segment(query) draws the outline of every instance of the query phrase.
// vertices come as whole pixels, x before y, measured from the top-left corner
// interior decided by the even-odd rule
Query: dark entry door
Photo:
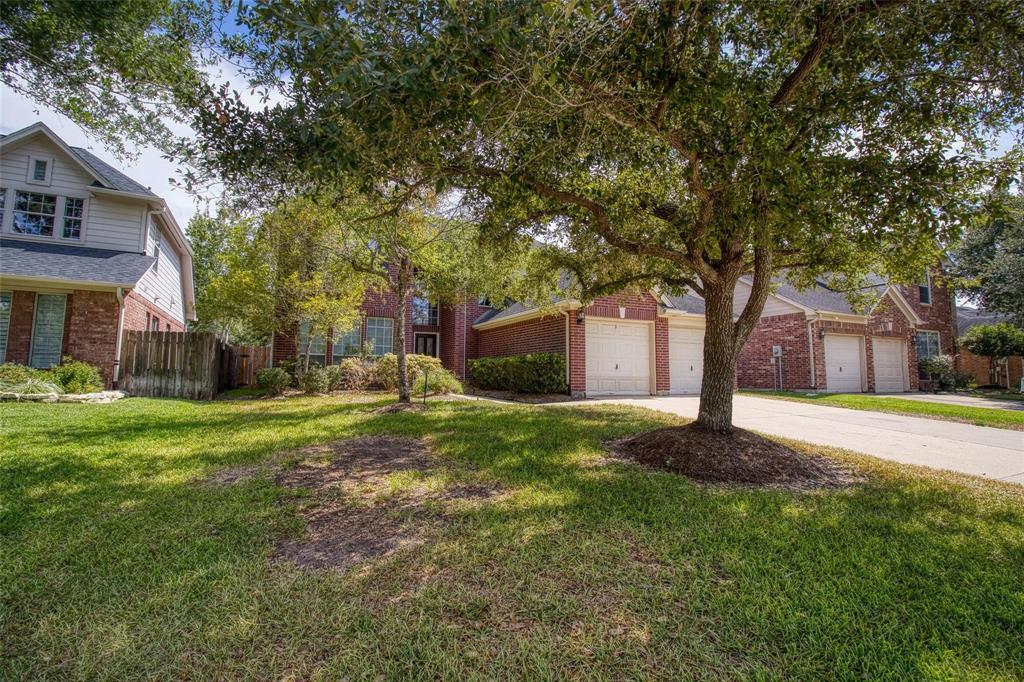
[[[433,357],[437,357],[437,339],[436,335],[430,334],[416,334],[414,341],[414,353]]]

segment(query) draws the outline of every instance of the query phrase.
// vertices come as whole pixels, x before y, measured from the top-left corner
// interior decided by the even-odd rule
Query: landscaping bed
[[[1014,679],[1024,667],[1024,611],[1019,608],[1024,550],[1024,487],[914,468],[788,441],[783,445],[817,463],[823,456],[864,478],[856,485],[805,491],[696,483],[686,476],[608,459],[606,444],[686,423],[669,415],[612,405],[586,405],[568,412],[475,401],[431,401],[422,411],[377,414],[391,399],[369,401],[341,395],[260,401],[124,400],[98,410],[84,405],[3,404],[0,424],[0,679],[137,678],[192,679],[492,679],[500,677],[626,679]]]

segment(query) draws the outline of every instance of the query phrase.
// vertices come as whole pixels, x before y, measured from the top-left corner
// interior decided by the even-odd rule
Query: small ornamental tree
[[[971,328],[958,340],[961,346],[975,355],[988,358],[990,363],[990,376],[993,383],[998,383],[998,362],[1009,357],[1024,355],[1024,331],[1008,323],[999,323],[988,325],[979,325]]]
[[[341,246],[334,254],[364,276],[369,286],[391,293],[395,299],[394,323],[399,402],[411,402],[408,379],[405,322],[409,313],[411,295],[434,302],[459,300],[469,294],[494,296],[511,290],[517,269],[526,262],[529,243],[521,239],[506,242],[502,250],[482,248],[477,226],[467,221],[442,215],[434,201],[411,188],[398,191],[393,188],[382,193],[348,195],[337,200],[343,215],[338,238],[334,243]]]
[[[240,219],[231,224],[225,237],[218,239],[218,253],[204,257],[215,265],[204,267],[205,284],[201,287],[203,308],[209,316],[208,324],[217,323],[222,329],[243,328],[253,335],[267,338],[276,331],[293,331],[298,323],[308,324],[305,347],[299,348],[300,370],[308,369],[310,347],[315,337],[328,335],[332,328],[349,329],[357,319],[367,284],[365,277],[351,267],[351,263],[340,255],[342,215],[335,207],[305,197],[295,197],[256,218]]]
[[[357,175],[368,186],[400,178],[441,190],[453,188],[487,232],[537,235],[564,248],[560,266],[576,274],[573,295],[583,299],[629,284],[672,291],[693,290],[706,300],[706,337],[698,427],[723,433],[731,429],[733,379],[738,355],[761,314],[774,275],[784,269],[795,284],[809,284],[818,276],[857,280],[871,270],[908,282],[937,257],[938,244],[953,241],[982,187],[1006,185],[1020,170],[1020,148],[993,159],[994,135],[1024,123],[1024,17],[1017,0],[676,0],[635,2],[511,0],[391,2],[351,0],[340,13],[335,2],[283,3],[256,0],[239,12],[242,35],[227,47],[249,69],[254,83],[278,83],[284,104],[256,111],[224,87],[196,115],[197,140],[190,149],[198,178],[212,174],[256,196],[286,181],[339,182]],[[746,275],[753,284],[747,303],[734,309],[735,284]]]

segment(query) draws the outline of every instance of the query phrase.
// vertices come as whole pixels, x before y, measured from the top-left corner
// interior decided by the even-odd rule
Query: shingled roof
[[[17,239],[0,239],[0,261],[3,265],[3,276],[83,282],[91,282],[113,286],[134,286],[155,261],[153,257],[142,254],[53,243],[29,241]]]
[[[1002,322],[1009,322],[1010,318],[1005,314],[963,306],[957,306],[957,326],[958,336],[962,336],[971,328],[976,326],[994,324]]]

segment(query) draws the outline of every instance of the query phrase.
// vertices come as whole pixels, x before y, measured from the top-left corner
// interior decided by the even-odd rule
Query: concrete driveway
[[[954,471],[1001,480],[1024,484],[1024,432],[977,426],[959,423],[739,395],[734,395],[734,424],[743,428],[818,444],[838,447],[898,462]],[[650,408],[693,418],[697,415],[698,397],[609,398],[586,402],[606,402]]]

